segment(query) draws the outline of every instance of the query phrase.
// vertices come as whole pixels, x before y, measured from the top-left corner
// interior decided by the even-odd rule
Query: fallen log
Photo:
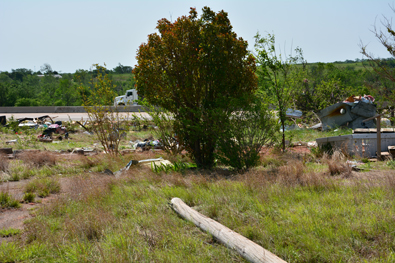
[[[192,222],[204,231],[209,233],[226,246],[236,251],[244,258],[250,262],[257,263],[279,263],[286,262],[269,251],[248,239],[217,222],[201,214],[188,206],[179,198],[172,198],[171,203],[172,209],[182,217],[187,220]]]

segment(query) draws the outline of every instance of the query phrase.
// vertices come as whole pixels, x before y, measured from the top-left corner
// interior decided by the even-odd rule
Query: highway
[[[12,115],[15,119],[26,118],[35,118],[40,117],[45,115],[49,115],[54,121],[67,121],[70,119],[75,121],[84,120],[88,120],[88,115],[82,106],[41,106],[37,107],[0,107],[0,116],[5,116],[8,120]],[[124,117],[129,117],[129,118],[133,115],[150,118],[149,114],[145,113],[143,108],[139,105],[135,106],[117,107],[120,115]]]

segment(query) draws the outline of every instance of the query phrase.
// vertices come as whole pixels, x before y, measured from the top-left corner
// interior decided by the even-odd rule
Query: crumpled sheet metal
[[[317,113],[323,125],[323,130],[331,129],[339,127],[344,126],[348,127],[352,129],[361,128],[372,128],[376,126],[373,120],[366,122],[361,122],[365,119],[376,115],[376,105],[371,103],[366,103],[361,101],[352,105],[348,103],[341,102],[330,106],[324,109]]]

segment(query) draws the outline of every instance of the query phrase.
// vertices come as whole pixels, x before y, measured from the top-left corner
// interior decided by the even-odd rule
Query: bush
[[[59,193],[60,191],[60,184],[57,179],[51,178],[44,178],[40,179],[36,179],[32,181],[28,184],[26,185],[25,190],[26,193],[37,193],[38,196],[44,198],[42,197],[46,197],[50,194]]]
[[[275,138],[275,134],[278,129],[278,125],[276,121],[268,110],[267,106],[261,103],[257,97],[252,102],[241,111],[237,112],[232,115],[228,124],[219,136],[218,147],[218,159],[224,164],[239,170],[246,170],[259,164],[260,158],[259,152],[264,145],[272,143]]]
[[[0,208],[19,208],[20,206],[19,202],[12,197],[11,195],[6,192],[0,192]]]
[[[29,203],[30,203],[34,202],[35,198],[35,194],[30,192],[28,192],[24,194],[23,201]]]
[[[116,95],[115,90],[115,85],[113,85],[111,78],[105,73],[103,76],[102,72],[107,72],[107,68],[95,64],[97,75],[94,79],[91,80],[92,86],[89,98],[85,93],[85,88],[82,84],[79,88],[83,98],[83,103],[85,111],[87,112],[91,123],[91,129],[95,134],[102,145],[105,152],[116,155],[119,151],[119,143],[121,139],[121,132],[124,128],[126,118],[121,116],[116,108],[109,107]]]

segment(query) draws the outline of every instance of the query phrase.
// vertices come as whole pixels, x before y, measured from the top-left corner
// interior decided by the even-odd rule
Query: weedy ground
[[[30,204],[29,216],[20,229],[10,228],[0,229],[0,262],[202,262],[245,262],[241,257],[217,242],[214,238],[178,216],[170,209],[169,202],[173,197],[179,197],[191,207],[252,240],[288,262],[395,262],[395,166],[391,160],[383,162],[366,162],[361,172],[352,171],[346,163],[346,157],[339,153],[329,156],[325,154],[319,157],[303,152],[296,152],[290,149],[284,154],[273,148],[267,149],[261,158],[261,165],[247,172],[238,173],[221,166],[212,171],[185,170],[181,173],[175,170],[152,171],[150,166],[135,165],[119,177],[102,173],[107,169],[115,171],[123,167],[132,159],[145,159],[157,157],[172,158],[160,152],[139,152],[112,158],[104,154],[92,156],[83,156],[61,153],[55,151],[66,150],[70,143],[64,141],[53,146],[37,146],[40,152],[28,152],[14,160],[1,159],[0,168],[3,178],[2,192],[18,201],[18,190],[20,202],[24,202],[23,194],[33,193],[35,205]],[[96,140],[88,135],[71,135],[74,144],[90,148]],[[128,132],[127,140],[151,136],[149,132]],[[313,140],[316,132],[305,131],[305,135],[297,134],[302,139]],[[23,208],[26,204],[20,208],[4,207],[0,217]],[[11,182],[13,174],[19,174],[19,181]],[[49,195],[40,197],[40,191]],[[21,188],[12,187],[18,183]],[[124,148],[130,147],[124,142]],[[328,136],[321,133],[319,137]]]

